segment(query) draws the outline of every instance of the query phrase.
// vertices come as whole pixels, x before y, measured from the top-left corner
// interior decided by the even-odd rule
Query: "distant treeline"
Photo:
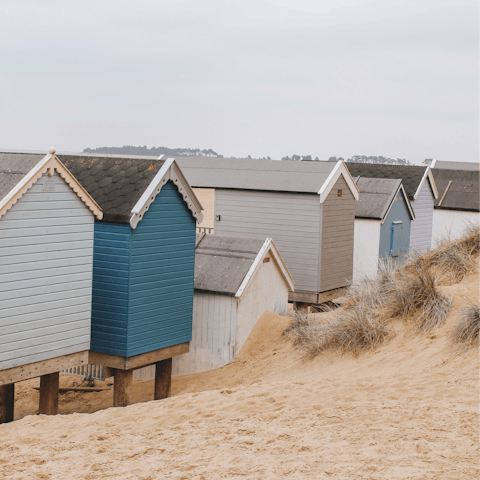
[[[127,155],[154,156],[158,156],[162,154],[173,156],[188,156],[211,157],[224,157],[211,149],[203,149],[175,148],[173,149],[165,147],[155,147],[147,148],[147,146],[138,146],[126,145],[122,147],[101,147],[92,149],[90,148],[85,148],[82,152],[87,153],[114,154]]]
[[[374,156],[356,155],[352,157],[345,160],[344,158],[340,157],[330,157],[328,161],[335,161],[342,160],[348,163],[358,163],[381,164],[404,165],[412,165],[408,160],[399,158],[394,159],[382,156]]]

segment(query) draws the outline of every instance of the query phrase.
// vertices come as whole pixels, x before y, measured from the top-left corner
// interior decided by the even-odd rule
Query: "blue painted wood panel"
[[[192,334],[192,324],[196,223],[174,185],[169,182],[164,186],[134,231],[129,225],[103,222],[96,222],[94,252],[91,350],[98,352],[127,357],[190,341]]]
[[[127,356],[128,299],[129,287],[130,257],[130,248],[131,230],[130,225],[95,221],[94,237],[93,272],[92,313],[91,350],[114,355]]]
[[[409,251],[410,245],[411,223],[411,218],[402,192],[399,191],[394,201],[393,205],[382,226],[380,232],[380,241],[379,258],[399,258]],[[399,252],[398,256],[392,257],[391,251],[393,246],[394,251],[398,248]],[[401,226],[397,223],[394,227],[395,230],[393,238],[392,233],[393,222],[398,222],[402,222]]]
[[[192,325],[196,223],[175,186],[169,181],[163,187],[137,227],[131,234],[130,279],[128,315],[128,334],[127,357],[190,341],[192,336]]]

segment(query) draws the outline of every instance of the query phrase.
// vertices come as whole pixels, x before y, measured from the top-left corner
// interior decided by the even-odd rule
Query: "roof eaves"
[[[271,252],[275,262],[279,268],[285,281],[289,287],[290,291],[294,291],[295,287],[295,283],[271,238],[267,238],[249,269],[235,295],[239,299],[248,286],[266,255]]]
[[[135,229],[138,224],[142,219],[144,214],[160,192],[163,186],[170,180],[175,184],[179,192],[182,196],[192,214],[200,224],[203,219],[202,207],[199,201],[177,164],[174,158],[168,158],[153,179],[132,209],[131,213],[131,217],[129,222],[132,229]]]
[[[98,219],[102,219],[103,213],[99,206],[63,164],[55,155],[55,149],[51,149],[49,153],[42,158],[22,179],[4,198],[0,200],[0,217],[2,217],[38,180],[46,172],[51,176],[56,171]]]
[[[338,178],[342,175],[350,189],[351,192],[355,199],[355,200],[359,200],[359,190],[348,169],[343,161],[339,160],[336,164],[323,184],[317,194],[320,196],[320,203],[324,202],[329,194]]]

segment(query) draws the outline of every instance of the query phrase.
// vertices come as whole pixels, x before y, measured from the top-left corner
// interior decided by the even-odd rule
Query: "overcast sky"
[[[79,151],[86,147],[137,145],[197,148],[211,148],[225,156],[279,157],[295,154],[308,154],[325,159],[331,156],[376,155],[405,158],[418,163],[427,157],[445,160],[478,161],[478,9],[476,0],[114,0],[0,0],[0,149],[45,150],[54,145],[58,150]]]

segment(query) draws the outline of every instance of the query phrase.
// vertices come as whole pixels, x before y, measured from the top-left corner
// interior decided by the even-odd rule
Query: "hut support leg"
[[[9,384],[7,385],[0,386],[0,424],[9,422],[13,421],[14,417],[14,384]]]
[[[39,414],[50,415],[58,415],[59,382],[59,372],[55,372],[55,373],[44,375],[40,377],[40,387],[39,410]]]
[[[123,370],[115,369],[114,374],[114,381],[113,404],[114,407],[121,407],[128,406],[130,403],[129,392],[130,394],[130,386],[132,382],[133,378],[133,370]]]
[[[172,357],[155,363],[155,381],[154,400],[158,400],[170,397],[171,395],[172,362]]]

